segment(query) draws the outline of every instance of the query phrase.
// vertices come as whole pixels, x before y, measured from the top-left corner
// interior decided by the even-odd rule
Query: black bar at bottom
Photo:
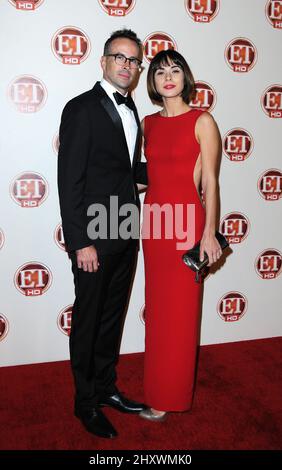
[[[221,467],[222,465],[230,467],[253,464],[259,467],[263,466],[267,469],[281,468],[282,460],[282,451],[272,451],[266,450],[258,451],[254,450],[248,451],[239,451],[181,450],[155,450],[105,451],[97,450],[76,451],[0,451],[0,456],[1,468],[5,468],[3,463],[19,465],[35,464],[37,469],[39,465],[57,464],[71,468],[79,465],[79,468],[90,468],[95,465],[124,469],[137,465],[143,466],[152,465],[185,465],[189,467],[204,465]]]

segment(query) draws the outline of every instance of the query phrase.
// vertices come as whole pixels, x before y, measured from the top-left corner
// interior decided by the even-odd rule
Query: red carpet
[[[282,338],[266,339],[200,347],[197,381],[193,408],[191,412],[183,414],[172,413],[165,423],[149,423],[134,415],[126,415],[107,408],[106,413],[120,432],[118,438],[111,440],[97,438],[87,433],[72,413],[73,406],[72,399],[73,390],[70,370],[68,361],[25,366],[7,367],[1,369],[0,407],[0,449],[31,449],[67,449],[71,450],[86,449],[137,449],[165,450],[224,449],[229,450],[238,449],[282,449],[282,362],[281,354]],[[142,400],[142,382],[143,354],[121,355],[119,367],[119,388],[132,398]]]

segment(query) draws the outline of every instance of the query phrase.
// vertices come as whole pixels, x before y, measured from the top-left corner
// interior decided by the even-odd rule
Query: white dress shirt
[[[134,112],[124,104],[118,105],[112,93],[118,92],[118,90],[106,80],[103,78],[100,83],[101,86],[105,91],[114,104],[121,118],[125,135],[129,153],[131,162],[132,165],[133,159],[135,146],[137,134],[137,124],[135,119]]]

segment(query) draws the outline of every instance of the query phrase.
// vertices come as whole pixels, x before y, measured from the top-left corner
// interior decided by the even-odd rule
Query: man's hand
[[[86,272],[97,272],[99,265],[97,252],[94,246],[89,246],[84,248],[76,250],[77,262],[77,264],[78,268],[82,269]]]

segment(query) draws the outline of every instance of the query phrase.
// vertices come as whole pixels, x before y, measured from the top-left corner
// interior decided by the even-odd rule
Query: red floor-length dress
[[[142,234],[145,268],[145,363],[144,378],[145,398],[147,405],[159,410],[168,411],[183,411],[191,408],[195,368],[195,363],[199,329],[199,321],[202,293],[202,285],[195,282],[195,274],[182,262],[182,254],[190,247],[178,250],[175,243],[179,240],[174,223],[173,238],[166,239],[164,235],[165,223],[161,224],[161,238],[148,238],[148,217],[146,223],[145,208],[144,210]],[[181,204],[186,208],[187,204],[195,206],[195,230],[189,216],[184,217],[184,228],[194,231],[194,242],[202,238],[205,220],[205,212],[193,176],[194,168],[201,149],[195,137],[195,124],[202,111],[193,109],[180,115],[172,117],[164,117],[157,113],[145,117],[145,152],[149,184],[144,202],[148,209],[153,203],[159,206]],[[151,222],[151,235],[154,224]],[[188,213],[184,209],[182,214]]]

